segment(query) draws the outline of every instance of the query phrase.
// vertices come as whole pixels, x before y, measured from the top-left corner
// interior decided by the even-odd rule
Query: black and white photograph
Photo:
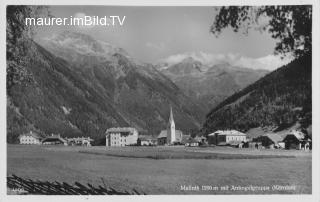
[[[4,129],[6,133],[3,144],[6,154],[2,160],[5,165],[5,196],[46,195],[265,195],[314,196],[315,184],[319,183],[317,166],[319,161],[317,132],[314,127],[318,122],[314,122],[314,93],[315,63],[319,53],[314,53],[313,35],[315,27],[314,16],[319,13],[314,0],[295,4],[268,4],[262,1],[257,5],[243,4],[209,5],[108,5],[107,0],[104,5],[85,5],[9,4],[5,4],[5,47],[1,53],[6,65],[5,87],[1,86],[5,96],[5,102],[2,107],[6,112]]]

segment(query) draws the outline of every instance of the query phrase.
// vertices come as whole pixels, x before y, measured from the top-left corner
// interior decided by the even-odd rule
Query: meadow
[[[239,149],[222,147],[208,148],[162,147],[127,147],[123,148],[89,147],[40,146],[24,145],[9,145],[7,147],[7,176],[14,174],[21,177],[37,180],[43,180],[65,182],[72,184],[76,181],[82,183],[89,183],[93,185],[100,185],[104,184],[118,190],[130,190],[134,189],[149,194],[311,194],[311,152],[292,150],[267,150]],[[249,186],[270,187],[268,191],[244,189]],[[240,190],[231,190],[232,186],[240,187]],[[199,187],[199,189],[187,190],[189,187]],[[219,188],[227,186],[230,188],[222,190]],[[290,186],[290,189],[281,189],[285,186]],[[281,188],[271,189],[277,186]]]

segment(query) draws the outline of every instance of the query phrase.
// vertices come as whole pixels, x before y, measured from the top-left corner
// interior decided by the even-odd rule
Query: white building
[[[208,142],[209,144],[220,145],[234,145],[239,144],[242,142],[246,142],[246,134],[235,130],[217,130],[219,131],[215,131],[215,132],[208,135]]]
[[[20,144],[41,144],[41,138],[37,133],[30,131],[29,133],[21,134],[19,137]]]
[[[129,127],[125,127],[123,128],[109,128],[106,132],[106,146],[122,146],[133,145],[137,144],[138,138],[138,132],[135,128]]]

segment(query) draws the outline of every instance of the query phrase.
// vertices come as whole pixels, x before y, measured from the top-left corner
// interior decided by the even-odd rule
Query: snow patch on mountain
[[[204,65],[209,66],[213,66],[219,64],[227,63],[233,66],[255,69],[263,69],[271,71],[276,69],[290,62],[294,59],[292,56],[287,56],[283,58],[278,55],[268,55],[263,57],[257,58],[253,58],[234,53],[224,54],[218,54],[208,53],[200,51],[201,52],[189,52],[180,54],[172,55],[164,59],[160,59],[157,63],[160,69],[164,70],[171,66],[182,62],[188,58],[192,58],[195,60],[200,62]]]

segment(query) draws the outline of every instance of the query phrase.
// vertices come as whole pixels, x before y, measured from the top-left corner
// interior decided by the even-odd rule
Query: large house
[[[129,127],[125,127],[123,128],[111,128],[107,129],[106,134],[106,146],[121,146],[136,145],[138,141],[138,132],[135,128]]]
[[[246,134],[235,130],[217,130],[219,131],[215,131],[215,132],[208,135],[208,142],[209,144],[220,145],[231,145],[235,146],[247,141],[246,136]]]
[[[63,145],[67,146],[68,145],[67,140],[61,137],[60,134],[55,135],[55,134],[50,135],[52,136],[48,136],[42,140],[42,144],[45,145]]]
[[[173,117],[172,106],[170,109],[170,113],[169,120],[167,125],[167,129],[161,131],[157,138],[158,140],[158,145],[165,145],[165,144],[169,145],[173,145],[177,143],[181,143],[183,135],[181,131],[175,129],[175,123]]]
[[[25,133],[20,135],[19,138],[20,144],[37,144],[37,145],[41,144],[41,137],[36,133],[32,131],[28,132],[30,133]]]

